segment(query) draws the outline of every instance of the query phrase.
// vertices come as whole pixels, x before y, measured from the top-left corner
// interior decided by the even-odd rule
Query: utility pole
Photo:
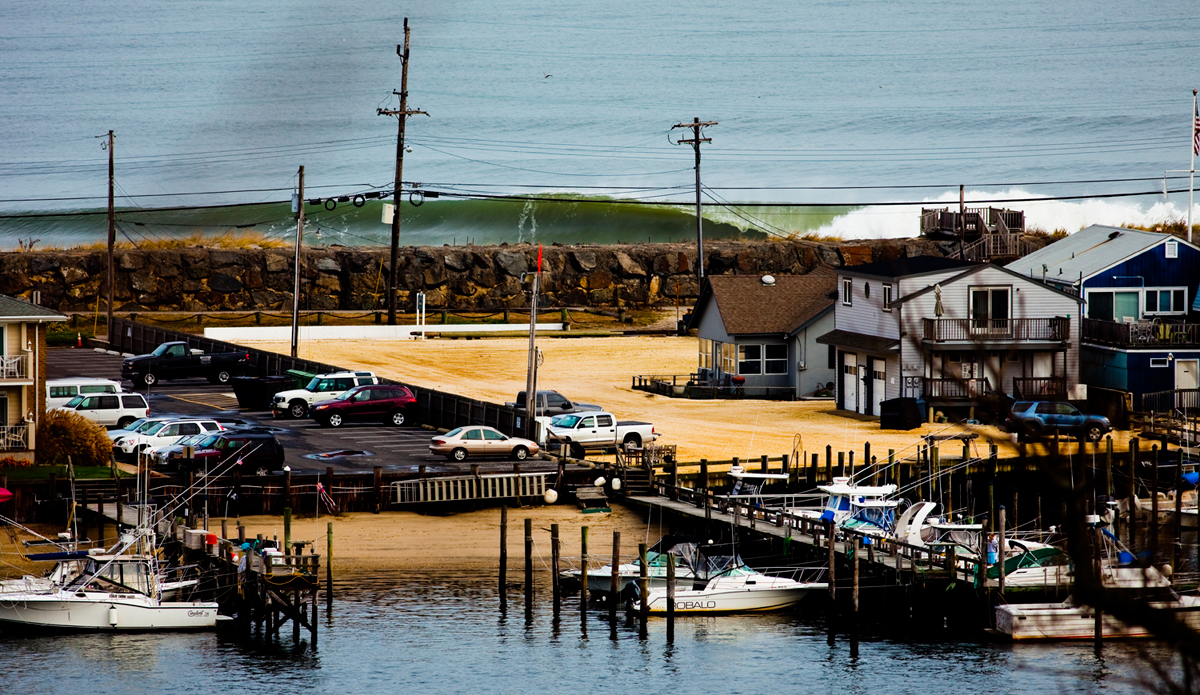
[[[304,207],[305,203],[304,192],[304,166],[300,166],[298,174],[298,193],[296,198],[297,204],[297,224],[294,266],[294,285],[291,342],[291,358],[298,358],[299,333],[299,307],[301,272],[301,253],[304,219]]]
[[[398,116],[398,131],[393,198],[393,216],[391,224],[391,237],[389,287],[387,306],[388,310],[388,325],[396,325],[396,298],[398,271],[398,255],[400,220],[400,205],[406,120],[408,116],[417,114],[430,115],[424,111],[407,109],[407,75],[409,60],[409,46],[410,32],[407,18],[404,18],[403,28],[404,32],[404,45],[397,45],[397,53],[402,59],[401,90],[392,94],[400,96],[400,105],[399,110],[377,109],[377,115]]]
[[[701,152],[700,147],[701,143],[711,142],[710,138],[701,138],[701,128],[718,125],[718,122],[702,122],[697,118],[691,123],[678,123],[672,126],[672,131],[676,128],[688,128],[693,130],[693,137],[689,139],[679,139],[675,144],[692,144],[695,152],[696,196],[697,240],[698,258],[697,256],[697,272],[698,282],[704,279],[704,265],[701,206]]]
[[[526,415],[525,430],[527,438],[536,441],[537,437],[536,425],[537,391],[537,365],[536,328],[538,308],[538,298],[540,287],[540,277],[542,270],[542,248],[539,244],[537,272],[523,274],[532,277],[530,311],[529,343],[527,361],[526,404]]]
[[[107,210],[108,232],[107,302],[107,323],[106,328],[107,338],[111,346],[113,338],[113,313],[115,274],[115,265],[114,260],[116,235],[114,197],[114,132],[110,129],[107,135],[108,165],[108,203]]]

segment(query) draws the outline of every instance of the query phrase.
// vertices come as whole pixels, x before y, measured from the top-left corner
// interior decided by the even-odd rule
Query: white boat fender
[[[613,478],[611,484],[612,490],[616,491],[620,490],[622,484],[620,478]]]
[[[594,482],[596,487],[603,487],[607,481],[603,476],[599,476]]]
[[[556,490],[552,488],[548,488],[544,493],[543,497],[546,504],[551,505],[555,504],[558,499],[558,494]]]
[[[111,627],[116,627],[118,624],[118,614],[117,609],[115,605],[110,605],[108,612],[108,621]]]

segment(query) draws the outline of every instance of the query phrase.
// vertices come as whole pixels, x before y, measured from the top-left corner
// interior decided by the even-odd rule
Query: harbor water
[[[32,694],[257,693],[529,693],[533,692],[692,693],[754,694],[784,692],[839,693],[1140,693],[1146,673],[1135,665],[1168,653],[1151,643],[1107,643],[1098,658],[1089,644],[1011,644],[911,635],[899,624],[885,634],[864,635],[854,656],[844,634],[830,646],[822,612],[810,608],[791,613],[679,618],[673,643],[667,643],[665,619],[650,619],[643,637],[637,622],[620,615],[614,627],[604,609],[593,609],[583,621],[575,597],[568,597],[557,620],[552,612],[548,584],[539,584],[532,610],[526,610],[520,588],[512,587],[507,614],[499,613],[494,573],[478,571],[342,573],[332,617],[322,612],[318,648],[292,644],[289,634],[276,641],[227,633],[0,636],[5,665],[4,692]]]

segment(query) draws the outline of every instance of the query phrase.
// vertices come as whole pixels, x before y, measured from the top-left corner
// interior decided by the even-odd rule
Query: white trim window
[[[852,293],[853,282],[851,278],[843,278],[842,283],[842,291],[841,304],[847,306],[852,306]]]
[[[1168,359],[1164,357],[1165,358],[1150,358],[1149,362],[1151,368],[1164,368],[1168,367]]]
[[[735,345],[731,343],[719,343],[720,362],[721,372],[725,374],[735,374],[737,350]]]
[[[738,344],[738,357],[737,374],[742,375],[758,375],[763,373],[763,366],[762,362],[763,350],[763,346],[758,344]]]
[[[1187,294],[1186,287],[1146,287],[1143,292],[1143,313],[1148,315],[1183,314],[1187,312],[1186,300]]]
[[[888,312],[892,310],[891,306],[893,299],[893,289],[891,284],[882,284],[882,310]]]
[[[770,375],[779,375],[788,373],[788,345],[786,344],[768,344],[764,345],[764,373]]]
[[[713,341],[708,339],[700,338],[698,348],[698,366],[699,370],[711,370],[712,367]]]

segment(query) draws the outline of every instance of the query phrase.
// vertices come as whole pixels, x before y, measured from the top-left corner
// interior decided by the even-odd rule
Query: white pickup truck
[[[552,446],[557,442],[566,442],[572,451],[577,453],[583,450],[608,448],[618,446],[627,447],[631,446],[640,447],[646,442],[652,442],[659,436],[651,423],[632,421],[618,421],[612,413],[601,410],[561,415],[553,418],[546,427],[546,443]]]

